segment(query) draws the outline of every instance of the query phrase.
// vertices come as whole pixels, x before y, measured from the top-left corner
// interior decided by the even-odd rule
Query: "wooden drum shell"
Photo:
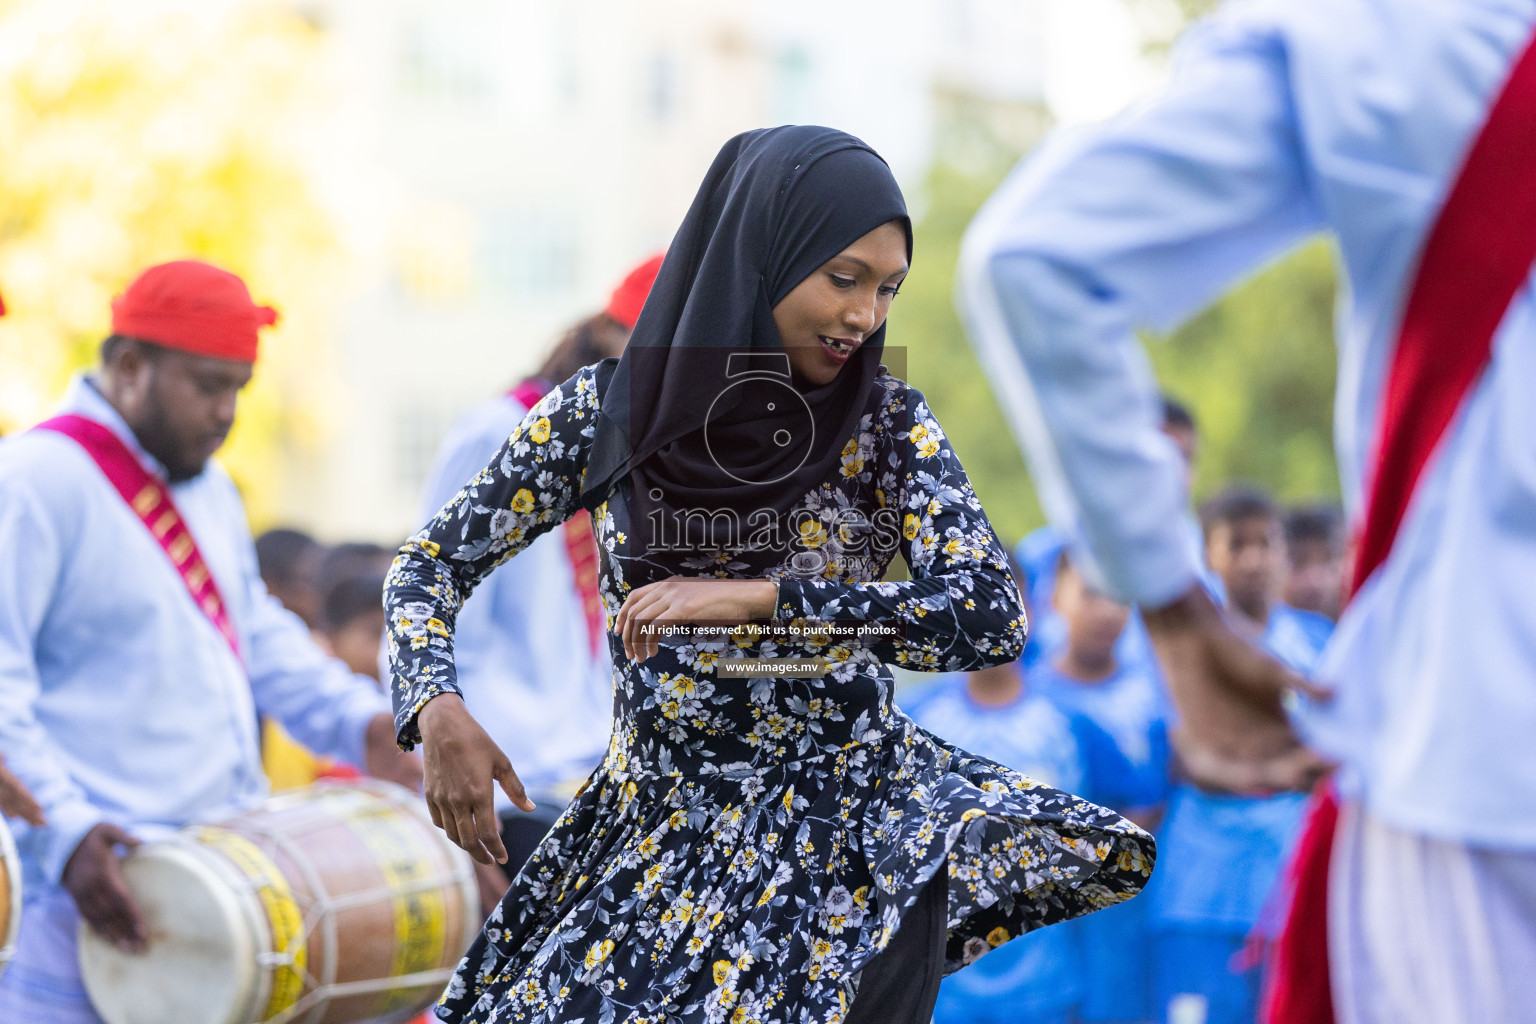
[[[129,855],[123,869],[130,886],[159,874],[145,917],[159,923],[151,932],[151,952],[141,957],[119,953],[82,926],[81,970],[97,1010],[109,1024],[144,1024],[173,1019],[182,1024],[339,1024],[372,1019],[404,1021],[436,1000],[480,926],[478,895],[469,858],[432,825],[419,798],[394,785],[368,780],[358,783],[327,783],[277,796],[258,809],[211,825],[190,827],[165,844],[147,844]],[[211,907],[201,915],[215,922],[196,926],[179,920],[176,877],[185,878],[185,901]],[[190,963],[208,948],[231,962],[223,970]],[[157,943],[164,950],[181,950],[180,963],[155,963]],[[212,972],[230,976],[229,985],[195,984]],[[179,993],[201,987],[212,994],[191,1002]],[[168,980],[179,972],[185,973],[179,985]],[[200,941],[197,929],[213,930]]]

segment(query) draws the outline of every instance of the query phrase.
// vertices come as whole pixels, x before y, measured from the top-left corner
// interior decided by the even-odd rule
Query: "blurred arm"
[[[1321,226],[1322,218],[1310,192],[1289,92],[1286,59],[1278,43],[1223,23],[1219,18],[1191,29],[1173,85],[1157,100],[1107,124],[1057,137],[1021,166],[982,210],[968,232],[962,257],[961,302],[976,346],[1026,454],[1047,514],[1067,535],[1085,543],[1091,569],[1118,599],[1151,607],[1163,606],[1195,586],[1197,565],[1179,522],[1187,501],[1177,454],[1160,432],[1158,388],[1134,329],[1167,329],[1191,315],[1239,278]]]
[[[84,836],[104,819],[67,772],[48,734],[35,715],[41,687],[36,654],[43,619],[54,598],[63,569],[65,547],[37,498],[15,479],[0,482],[0,745],[10,769],[41,806],[47,826],[17,826],[43,835],[41,867],[51,882],[60,880],[66,863]]]

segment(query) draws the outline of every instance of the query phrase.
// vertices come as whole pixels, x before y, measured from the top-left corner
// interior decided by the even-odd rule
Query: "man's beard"
[[[202,473],[206,465],[206,459],[199,459],[179,442],[158,403],[151,414],[134,429],[135,436],[145,451],[162,463],[166,470],[168,481],[174,484],[193,479]]]

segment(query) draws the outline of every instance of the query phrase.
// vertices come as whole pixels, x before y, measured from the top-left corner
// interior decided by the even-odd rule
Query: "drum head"
[[[257,964],[259,928],[248,905],[250,894],[221,869],[217,859],[188,842],[175,840],[136,848],[123,861],[125,882],[144,916],[150,945],[144,954],[125,953],[104,940],[82,921],[80,926],[79,955],[84,984],[94,1007],[107,1024],[245,1024],[255,1017],[261,979]]]

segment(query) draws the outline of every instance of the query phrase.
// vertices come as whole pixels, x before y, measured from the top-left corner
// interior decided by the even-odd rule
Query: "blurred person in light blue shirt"
[[[1063,642],[1065,626],[1053,603],[1058,559],[1068,546],[1066,538],[1056,526],[1048,523],[1025,536],[1014,549],[1014,556],[1023,569],[1027,582],[1025,593],[1031,612],[1030,643],[1023,660],[1027,667],[1048,652],[1057,650]],[[1192,413],[1186,405],[1166,393],[1162,397],[1161,427],[1163,432],[1174,444],[1183,460],[1187,479],[1192,479],[1200,441],[1198,426]],[[1141,617],[1133,612],[1117,646],[1116,655],[1120,663],[1144,665],[1155,674],[1158,669]],[[1198,529],[1191,520],[1189,527],[1190,544],[1199,549]]]
[[[101,1024],[81,983],[75,948],[81,917],[108,940],[132,950],[151,940],[120,878],[117,850],[166,837],[185,825],[250,809],[268,794],[258,748],[258,714],[274,717],[307,746],[394,781],[419,786],[420,762],[398,751],[388,697],[317,648],[306,626],[265,591],[239,492],[212,456],[231,427],[238,393],[251,376],[257,323],[243,281],[209,265],[184,261],[149,269],[118,300],[140,313],[132,318],[114,303],[113,334],[102,346],[102,370],[72,382],[60,409],[104,430],[172,500],[222,598],[237,650],[195,599],[168,551],[78,441],[54,430],[36,429],[0,441],[0,751],[40,805],[45,824],[13,822],[25,890],[17,956],[0,980],[0,1021]]]
[[[1061,131],[1025,159],[979,213],[962,246],[963,307],[984,367],[1027,453],[1037,492],[1052,523],[1084,538],[1094,572],[1118,599],[1139,607],[1164,657],[1177,657],[1176,694],[1209,696],[1195,738],[1206,753],[1224,745],[1240,754],[1237,766],[1201,765],[1203,775],[1305,784],[1310,769],[1279,711],[1279,692],[1292,678],[1236,641],[1198,584],[1199,565],[1179,522],[1188,498],[1175,452],[1157,430],[1157,388],[1137,330],[1170,331],[1245,277],[1310,236],[1325,232],[1335,245],[1340,273],[1334,430],[1346,520],[1362,521],[1393,356],[1426,243],[1494,104],[1536,31],[1532,0],[1233,0],[1191,26],[1178,43],[1168,87],[1109,122]],[[1491,356],[1429,460],[1388,556],[1347,605],[1317,671],[1335,699],[1299,710],[1309,746],[1342,766],[1334,777],[1344,810],[1332,864],[1351,876],[1329,890],[1331,988],[1341,1024],[1500,1018],[1503,1006],[1536,1005],[1536,860],[1536,759],[1526,756],[1536,724],[1536,461],[1530,457],[1536,429],[1536,289],[1528,276],[1494,333]],[[1425,870],[1411,887],[1379,864],[1339,854],[1368,832],[1401,863],[1456,861],[1472,881],[1456,900],[1444,900],[1439,871]],[[1477,907],[1493,942],[1464,942],[1467,906]],[[1493,210],[1481,224],[1494,253],[1505,221]],[[1247,710],[1256,688],[1274,699],[1261,720]],[[1433,923],[1415,930],[1395,925],[1397,910]],[[1400,899],[1369,899],[1373,887],[1395,887]]]
[[[1336,504],[1328,502],[1311,502],[1287,509],[1283,517],[1288,567],[1282,599],[1291,607],[1321,615],[1336,623],[1341,612],[1345,593],[1345,566],[1348,559],[1342,510]]]

